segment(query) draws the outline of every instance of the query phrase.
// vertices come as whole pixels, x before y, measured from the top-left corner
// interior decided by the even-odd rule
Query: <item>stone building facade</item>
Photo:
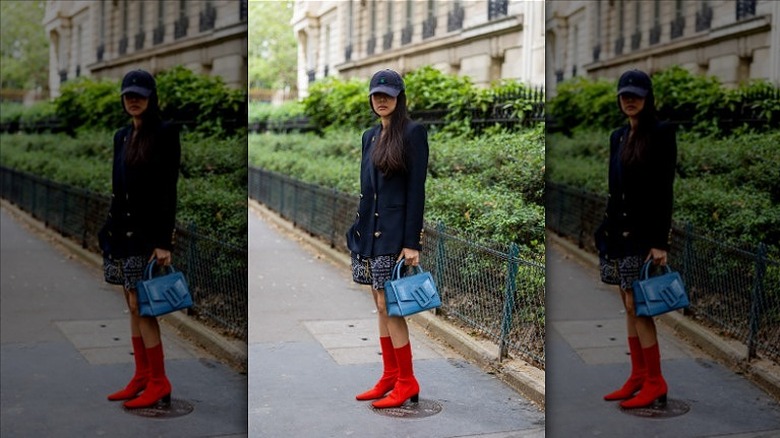
[[[547,84],[548,95],[553,95],[557,82],[577,76],[616,78],[627,68],[638,68],[652,73],[677,64],[695,74],[714,75],[725,85],[732,86],[754,79],[765,79],[780,84],[780,0],[605,0],[601,1],[563,1],[547,2],[546,14]]]
[[[305,96],[310,82],[331,75],[368,78],[378,69],[391,68],[402,73],[430,64],[445,73],[469,76],[477,85],[488,85],[494,80],[511,78],[535,86],[544,85],[544,2],[540,0],[333,0],[317,1],[299,0],[295,2],[292,23],[298,42],[298,87],[300,96]]]
[[[180,64],[197,73],[221,76],[231,87],[246,88],[247,77],[247,0],[47,0],[44,21],[45,28],[51,42],[50,49],[49,77],[51,96],[56,97],[63,82],[81,76],[120,78],[130,69],[140,68],[156,73]]]

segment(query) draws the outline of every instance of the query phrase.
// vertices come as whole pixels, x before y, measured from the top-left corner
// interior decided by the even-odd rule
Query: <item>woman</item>
[[[358,283],[370,284],[377,311],[379,332],[384,368],[383,375],[373,388],[356,396],[358,400],[381,399],[372,403],[375,408],[398,407],[408,399],[418,401],[419,385],[414,376],[408,327],[405,318],[388,316],[385,304],[384,283],[389,280],[395,263],[403,258],[406,265],[419,266],[423,224],[423,216],[428,156],[427,133],[423,126],[408,119],[404,81],[397,72],[387,69],[375,73],[370,82],[369,103],[373,112],[380,117],[381,123],[365,132],[362,137],[362,155],[360,179],[361,192],[356,220],[347,233],[348,246],[352,256],[353,280]]]
[[[159,325],[156,317],[141,317],[138,310],[136,284],[141,279],[145,266],[153,260],[159,265],[170,265],[177,199],[176,188],[179,170],[181,148],[178,130],[172,125],[161,122],[155,81],[151,74],[142,70],[133,70],[124,77],[121,88],[121,100],[124,111],[132,118],[132,124],[117,131],[114,136],[114,153],[112,177],[112,197],[107,223],[101,231],[101,244],[104,254],[105,280],[110,283],[123,285],[125,297],[130,313],[130,325],[135,366],[135,374],[125,388],[108,396],[109,401],[127,400],[123,405],[128,408],[146,408],[161,402],[170,404],[171,385],[166,377]]]
[[[626,312],[627,333],[631,359],[631,375],[621,388],[604,396],[604,400],[623,400],[620,404],[622,408],[638,408],[666,402],[667,385],[661,373],[659,348],[655,324],[651,317],[636,317],[631,283],[639,278],[641,266],[650,259],[654,265],[666,265],[673,201],[673,183],[675,172],[677,150],[675,132],[671,125],[657,122],[651,78],[640,70],[631,70],[624,73],[618,81],[618,107],[628,119],[628,125],[613,131],[610,138],[609,195],[604,221],[596,235],[600,254],[601,276],[603,282],[618,285]]]

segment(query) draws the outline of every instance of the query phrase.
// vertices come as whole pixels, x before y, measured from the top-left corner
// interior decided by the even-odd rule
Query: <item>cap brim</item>
[[[130,93],[137,94],[147,98],[152,94],[152,90],[143,87],[137,86],[128,86],[121,91],[121,95],[123,96]]]
[[[636,95],[643,98],[647,96],[648,90],[646,89],[630,85],[622,87],[618,91],[618,96],[625,94],[631,94]]]
[[[370,89],[369,96],[377,93],[381,93],[386,94],[392,97],[396,97],[400,94],[401,90],[391,87],[384,85],[379,85]]]

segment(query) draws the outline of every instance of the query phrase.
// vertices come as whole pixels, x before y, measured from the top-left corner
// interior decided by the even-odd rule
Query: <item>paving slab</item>
[[[544,437],[544,411],[497,378],[463,359],[452,351],[438,344],[411,325],[415,373],[421,385],[421,401],[442,408],[438,413],[421,418],[411,418],[380,415],[367,402],[355,401],[354,395],[372,386],[381,373],[381,368],[374,305],[368,289],[352,282],[350,272],[341,265],[337,265],[291,234],[283,232],[251,210],[249,216],[250,309],[249,368],[249,436],[268,437],[296,436],[300,437]]]
[[[74,437],[100,436],[119,437],[156,436],[164,437],[247,437],[247,376],[217,361],[163,325],[162,334],[166,357],[166,370],[173,387],[172,397],[186,401],[195,408],[187,415],[174,418],[147,418],[128,413],[119,402],[107,402],[106,395],[122,387],[131,377],[134,368],[129,336],[129,322],[124,298],[120,288],[106,284],[98,267],[85,263],[58,245],[49,232],[41,234],[27,226],[30,218],[4,207],[0,211],[0,400],[0,434],[4,437]]]
[[[666,418],[635,416],[619,408],[618,402],[604,402],[601,396],[621,386],[631,369],[627,353],[624,311],[616,288],[600,282],[597,268],[568,253],[549,239],[547,251],[547,314],[546,351],[547,436],[552,438],[585,437],[741,437],[780,437],[780,405],[742,375],[737,374],[679,338],[672,330],[658,323],[663,372],[669,386],[668,398],[689,408],[685,414]]]

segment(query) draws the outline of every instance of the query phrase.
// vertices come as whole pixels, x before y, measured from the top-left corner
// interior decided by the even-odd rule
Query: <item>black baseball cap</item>
[[[369,96],[370,96],[376,93],[383,93],[396,98],[405,88],[404,82],[399,73],[389,69],[385,69],[379,71],[374,74],[370,82]]]
[[[650,77],[645,73],[636,69],[635,69],[624,72],[621,76],[618,82],[618,96],[625,94],[632,94],[644,98],[652,89],[652,83]]]
[[[121,95],[124,96],[125,94],[132,93],[140,95],[148,98],[156,89],[156,84],[155,80],[151,74],[143,70],[138,69],[129,72],[123,77],[121,88]]]

